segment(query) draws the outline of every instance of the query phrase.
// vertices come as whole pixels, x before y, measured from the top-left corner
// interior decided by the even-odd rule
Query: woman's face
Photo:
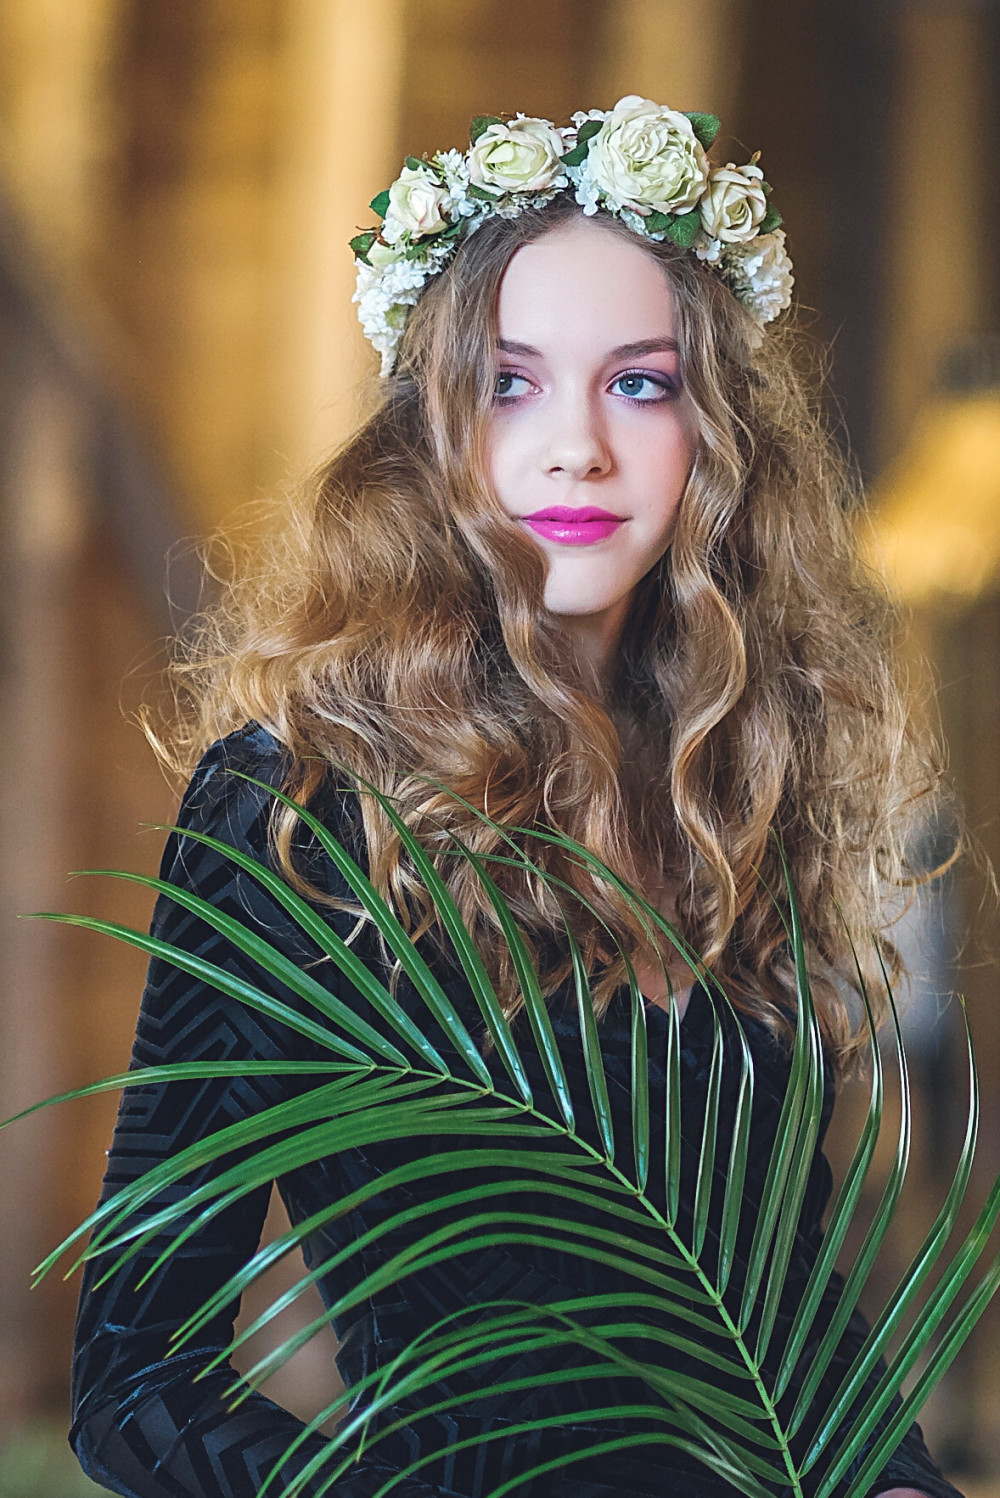
[[[501,282],[498,307],[499,355],[489,452],[491,479],[502,508],[533,536],[548,560],[545,606],[564,619],[592,663],[602,670],[615,647],[633,590],[668,547],[697,439],[694,411],[680,380],[673,297],[665,272],[641,245],[581,217],[515,252]]]

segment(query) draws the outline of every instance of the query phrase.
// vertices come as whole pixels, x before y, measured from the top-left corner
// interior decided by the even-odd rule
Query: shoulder
[[[197,837],[207,836],[259,858],[266,854],[269,841],[269,823],[274,799],[268,788],[281,786],[292,762],[275,737],[258,724],[249,724],[210,745],[201,757],[180,802],[175,825],[165,844],[161,876],[174,882],[187,881],[217,856]]]
[[[277,804],[272,791],[294,783],[296,760],[274,735],[254,722],[212,743],[197,764],[164,847],[160,873],[161,886],[153,917],[153,935],[163,942],[243,974],[257,972],[250,958],[252,943],[260,939],[296,964],[316,962],[321,952],[275,884],[273,875],[288,886],[289,870],[278,854],[273,815]],[[292,835],[291,869],[310,888],[302,891],[308,903],[336,925],[339,918],[326,910],[325,899],[351,902],[353,892],[342,872],[303,823]],[[339,788],[334,795],[325,791],[311,807],[339,844],[351,851],[349,829],[353,818],[345,808],[353,796]],[[159,967],[150,970],[155,985],[166,981]]]
[[[272,788],[280,785],[294,763],[275,737],[257,725],[250,724],[210,745],[196,767],[163,850],[160,888],[150,928],[154,943],[137,1026],[133,1066],[209,1060],[301,1059],[311,1053],[300,1019],[314,1020],[296,971],[320,958],[320,950],[275,893],[269,875],[277,870],[270,835]],[[199,1109],[236,1107],[245,1096],[256,1098],[272,1086],[256,1080],[245,1089],[237,1080],[206,1079],[199,1095],[216,1101],[197,1104]],[[160,1108],[160,1092],[153,1092],[135,1106]]]
[[[214,819],[222,809],[232,809],[245,803],[249,806],[272,800],[265,787],[279,787],[292,767],[291,755],[267,728],[252,722],[211,744],[198,762],[181,803],[182,820],[195,824],[207,819]]]
[[[172,870],[165,877],[191,873],[192,863],[203,867],[219,856],[198,839],[207,835],[264,863],[273,863],[272,819],[275,809],[274,790],[292,787],[296,763],[291,751],[272,733],[257,722],[251,722],[211,744],[200,759],[180,803],[176,827],[165,849],[165,862]],[[340,841],[349,845],[357,857],[360,814],[356,792],[332,783],[333,776],[310,803],[310,808]],[[315,875],[320,885],[328,884],[328,859],[321,855],[313,835],[303,826],[292,839],[293,861],[311,881]]]

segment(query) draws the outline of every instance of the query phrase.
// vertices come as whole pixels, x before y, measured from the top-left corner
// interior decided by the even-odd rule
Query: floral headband
[[[350,241],[357,265],[356,303],[365,335],[381,355],[383,376],[392,370],[405,323],[427,280],[444,269],[461,240],[492,216],[515,217],[526,208],[543,206],[569,187],[587,216],[605,208],[646,239],[671,241],[714,268],[761,327],[790,305],[793,280],[779,213],[769,203],[770,190],[755,155],[745,165],[712,166],[706,155],[721,124],[713,114],[678,112],[631,94],[609,111],[577,112],[571,128],[519,113],[515,118],[478,117],[473,121],[469,151],[447,150],[424,159],[408,158],[400,176],[370,204],[382,220],[381,228],[364,231]]]

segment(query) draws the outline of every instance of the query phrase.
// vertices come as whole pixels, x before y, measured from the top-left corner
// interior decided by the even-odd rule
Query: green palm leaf
[[[329,1322],[427,1268],[483,1248],[523,1244],[603,1266],[629,1288],[542,1305],[498,1299],[443,1317],[382,1368],[336,1399],[292,1443],[290,1453],[333,1415],[343,1419],[322,1450],[283,1490],[292,1498],[317,1474],[328,1489],[358,1456],[413,1416],[530,1388],[626,1377],[642,1398],[586,1409],[587,1421],[609,1422],[608,1433],[578,1455],[618,1450],[634,1441],[609,1427],[631,1417],[644,1421],[643,1440],[690,1454],[749,1498],[764,1498],[770,1487],[827,1498],[849,1473],[849,1498],[858,1498],[894,1450],[1000,1284],[1000,1257],[974,1282],[1000,1213],[1000,1181],[957,1249],[948,1250],[967,1191],[980,1119],[975,1061],[969,1037],[970,1116],[954,1182],[911,1263],[848,1367],[837,1361],[842,1336],[894,1215],[907,1172],[910,1122],[905,1056],[892,1014],[903,1099],[891,1170],[831,1317],[822,1319],[834,1266],[856,1216],[884,1125],[883,1067],[862,982],[873,1060],[867,1114],[817,1256],[791,1309],[787,1292],[818,1136],[825,1083],[821,1033],[809,985],[805,943],[790,880],[781,901],[796,971],[795,1028],[783,1098],[751,1220],[744,1195],[757,1132],[754,1056],[735,1009],[678,931],[583,846],[550,830],[498,827],[468,802],[507,852],[479,855],[455,839],[450,855],[466,859],[480,881],[508,946],[541,1078],[533,1090],[525,1038],[505,1014],[481,956],[439,871],[388,797],[369,786],[413,861],[465,976],[476,1022],[471,1027],[395,914],[331,831],[283,793],[254,781],[298,813],[379,932],[445,1044],[437,1043],[324,917],[264,864],[205,833],[176,829],[234,864],[280,906],[295,927],[369,1004],[380,1030],[261,933],[192,892],[146,876],[116,873],[177,902],[217,932],[262,975],[257,983],[142,932],[91,917],[53,916],[124,940],[289,1028],[330,1058],[308,1062],[199,1062],[135,1070],[49,1100],[53,1102],[108,1089],[267,1072],[308,1079],[311,1086],[183,1149],[116,1192],[42,1263],[40,1275],[62,1260],[101,1259],[104,1279],[141,1253],[147,1280],[216,1216],[260,1186],[330,1155],[391,1140],[427,1140],[427,1149],[290,1228],[257,1252],[174,1331],[173,1346],[182,1349],[272,1265],[385,1192],[440,1182],[424,1202],[371,1217],[364,1233],[315,1261],[208,1365],[222,1362],[316,1284],[349,1267],[344,1289],[322,1313],[260,1358],[231,1393],[238,1404]],[[653,940],[664,938],[712,991],[710,1064],[691,1166],[685,1168],[683,1036],[675,1007],[666,1017],[664,1116],[652,1116],[646,1005],[630,965],[629,1139],[616,1138],[608,1078],[585,962],[568,923],[575,1062],[587,1085],[574,1093],[568,1059],[525,942],[489,864],[529,867],[558,896],[576,892],[529,861],[520,844],[548,843],[619,891]],[[539,1374],[503,1374],[508,1359],[551,1353]],[[382,1486],[384,1494],[439,1455],[428,1452]],[[493,1498],[557,1465],[549,1462],[496,1486]],[[524,1432],[580,1418],[571,1413],[523,1422]],[[892,1402],[921,1357],[923,1369],[897,1408]],[[194,1189],[176,1190],[206,1165],[213,1172]],[[694,1169],[689,1201],[681,1188],[684,1168]],[[456,1377],[467,1382],[444,1398],[441,1387]],[[496,1440],[489,1430],[453,1446]],[[263,1488],[275,1493],[278,1463]],[[662,1147],[664,1175],[651,1170]]]

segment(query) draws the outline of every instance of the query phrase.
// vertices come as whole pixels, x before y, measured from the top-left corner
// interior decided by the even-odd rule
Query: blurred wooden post
[[[31,910],[62,908],[72,843],[72,809],[68,802],[68,759],[73,750],[72,694],[67,643],[73,572],[82,529],[79,463],[81,433],[78,415],[53,360],[35,342],[14,336],[6,325],[4,382],[2,625],[4,660],[0,765],[0,911],[4,993],[0,1039],[0,1111],[4,1116],[60,1088],[63,1076],[61,997],[64,942],[58,927],[16,919]],[[57,1221],[59,1120],[48,1112],[12,1128],[0,1150],[0,1266],[0,1422],[10,1424],[42,1405],[58,1363],[50,1302],[43,1293],[29,1294],[30,1275]]]
[[[1000,198],[995,181],[981,177],[997,132],[998,19],[991,6],[922,2],[894,8],[897,71],[892,135],[883,156],[885,205],[891,227],[891,260],[885,284],[885,328],[879,396],[878,450],[883,463],[892,460],[908,439],[917,412],[932,390],[944,354],[965,338],[994,329],[1000,273],[994,248]],[[926,620],[936,639],[935,655],[953,776],[973,834],[1000,869],[1000,836],[998,832],[997,747],[1000,736],[1000,600],[992,595],[947,618]],[[983,1090],[979,1161],[972,1194],[978,1203],[1000,1171],[1000,1031],[996,1019],[1000,979],[996,907],[984,893],[981,873],[967,859],[960,878],[959,937],[969,941],[957,979],[967,999]],[[951,1456],[963,1471],[994,1470],[1000,1443],[1000,1313],[994,1304],[944,1384],[932,1422],[950,1430]],[[956,1114],[965,1108],[961,1067],[953,1078]]]
[[[621,0],[602,9],[600,45],[595,49],[593,83],[594,97],[576,106],[610,108],[622,95],[639,94],[678,109],[715,112],[723,121],[723,140],[732,128],[731,107],[736,90],[739,49],[733,45],[733,0]]]
[[[296,481],[349,433],[358,419],[357,389],[377,368],[377,361],[362,336],[354,303],[355,267],[348,240],[374,220],[368,202],[399,172],[399,105],[403,63],[404,0],[290,0],[284,9],[285,30],[277,130],[282,168],[270,209],[272,257],[267,316],[272,354],[268,391],[274,414],[273,442],[289,477]]]
[[[898,60],[892,136],[881,154],[884,165],[883,202],[891,224],[891,273],[886,280],[886,313],[879,415],[880,458],[890,462],[906,440],[917,409],[930,392],[941,357],[959,340],[990,329],[1000,277],[994,245],[998,196],[994,182],[982,182],[982,162],[989,157],[990,125],[996,114],[996,20],[978,5],[924,2],[895,7],[895,48]]]
[[[864,0],[818,0],[804,7],[798,0],[748,0],[734,12],[742,67],[733,125],[746,149],[762,151],[762,163],[785,221],[795,272],[800,324],[829,348],[830,420],[867,475],[873,468],[878,385],[883,375],[878,355],[886,287],[892,268],[886,261],[892,227],[886,212],[887,185],[884,163],[891,150],[894,49],[887,7]]]

